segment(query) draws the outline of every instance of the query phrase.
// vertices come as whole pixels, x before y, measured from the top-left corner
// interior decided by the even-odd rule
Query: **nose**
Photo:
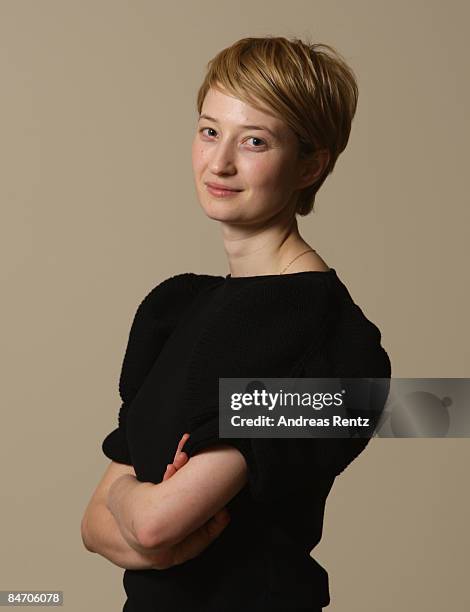
[[[230,143],[219,143],[213,148],[209,166],[212,173],[216,175],[223,174],[232,174],[236,172],[234,154]]]

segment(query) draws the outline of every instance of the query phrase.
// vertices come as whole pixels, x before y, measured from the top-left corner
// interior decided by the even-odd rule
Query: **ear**
[[[322,149],[314,152],[300,160],[300,169],[298,183],[298,189],[303,189],[315,183],[322,175],[330,160],[330,152],[326,149]]]

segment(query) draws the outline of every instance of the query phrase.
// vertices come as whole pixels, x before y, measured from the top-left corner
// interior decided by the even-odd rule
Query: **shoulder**
[[[174,330],[185,311],[190,306],[197,295],[206,288],[220,281],[220,277],[190,273],[183,273],[162,280],[149,291],[140,302],[135,312],[129,333],[127,345],[123,361],[119,386],[121,395],[126,402],[134,395],[141,384],[164,344]]]
[[[364,309],[354,300],[349,291],[340,280],[333,289],[335,296],[334,300],[336,313],[330,341],[329,351],[334,357],[334,362],[337,367],[341,367],[344,372],[343,376],[376,377],[382,377],[387,378],[391,376],[391,363],[388,355],[382,344],[382,333],[378,325],[365,314]]]
[[[192,298],[196,297],[200,292],[213,285],[220,282],[222,277],[187,272],[175,275],[167,278],[161,281],[149,290],[142,299],[137,308],[136,317],[147,319],[161,316],[162,314],[166,313],[172,318],[176,316],[186,309]]]
[[[381,333],[379,327],[365,315],[364,308],[359,305],[355,300],[348,289],[338,277],[336,282],[332,287],[332,299],[336,305],[337,315],[336,323],[339,330],[346,330],[350,331],[350,337],[351,341],[356,340],[360,342],[380,342],[381,338]]]

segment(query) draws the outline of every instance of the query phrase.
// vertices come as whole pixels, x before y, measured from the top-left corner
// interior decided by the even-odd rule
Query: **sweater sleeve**
[[[389,394],[391,371],[391,364],[388,354],[381,344],[381,333],[377,326],[367,319],[358,305],[352,304],[350,308],[345,309],[341,314],[336,328],[326,348],[325,352],[328,363],[329,377],[341,379],[342,387],[347,389],[350,379],[355,382],[355,392],[346,393],[345,411],[350,417],[358,416],[369,417],[371,425],[370,431],[374,432],[383,412]],[[315,456],[314,463],[324,471],[330,472],[336,477],[348,467],[368,445],[370,437],[354,437],[347,438],[315,438]],[[303,366],[303,377],[317,377],[314,360],[310,359]]]
[[[189,456],[214,444],[228,444],[238,449],[243,455],[247,463],[249,492],[255,501],[264,503],[278,501],[294,494],[302,493],[311,494],[323,490],[325,481],[330,483],[366,448],[369,438],[220,438],[218,430],[218,409],[214,402],[213,408],[193,416],[190,422],[190,437],[184,449]],[[330,333],[324,336],[324,342],[319,346],[317,337],[300,359],[295,376],[309,378],[389,378],[391,374],[390,360],[380,343],[381,334],[377,327],[366,318],[358,306],[350,304],[340,315]],[[388,394],[388,385],[379,385],[367,380],[363,384],[371,385],[369,394],[361,392],[360,397],[368,397],[368,407],[349,405],[345,409],[353,415],[355,409],[368,410],[369,414],[380,416]]]
[[[166,279],[151,290],[140,303],[134,315],[122,364],[119,382],[119,392],[121,403],[118,415],[118,425],[104,439],[101,446],[103,453],[111,460],[132,466],[132,459],[127,441],[126,426],[128,411],[134,398],[145,379],[162,348],[191,302],[192,298],[210,282],[211,276],[184,273]]]
[[[118,426],[105,437],[101,445],[103,453],[110,459],[116,462],[132,465],[132,461],[130,455],[126,437],[126,424],[128,408],[137,390],[135,375],[139,373],[135,371],[138,362],[140,361],[143,374],[145,358],[148,354],[148,350],[145,346],[145,340],[153,334],[146,313],[150,299],[148,294],[139,305],[134,315],[128,338],[119,380],[119,392],[121,403],[118,415]],[[150,361],[147,360],[147,367]]]

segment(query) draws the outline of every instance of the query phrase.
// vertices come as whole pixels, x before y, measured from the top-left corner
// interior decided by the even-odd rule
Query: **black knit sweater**
[[[326,272],[305,272],[247,277],[214,276],[185,273],[167,279],[151,290],[138,307],[133,321],[121,371],[119,425],[103,441],[102,448],[108,459],[133,465],[139,480],[160,483],[167,463],[171,462],[178,442],[184,432],[192,434],[184,447],[189,456],[218,442],[235,446],[245,457],[248,469],[248,484],[227,504],[232,520],[219,538],[198,557],[168,570],[125,570],[124,585],[128,598],[123,610],[137,612],[188,610],[195,612],[292,612],[300,609],[315,611],[329,603],[328,574],[309,554],[321,539],[325,501],[335,478],[367,446],[368,438],[271,438],[234,439],[218,438],[218,378],[304,377],[389,378],[391,373],[390,359],[381,345],[381,333],[356,304],[333,268]],[[370,397],[375,409],[385,404],[387,389],[382,388]]]

